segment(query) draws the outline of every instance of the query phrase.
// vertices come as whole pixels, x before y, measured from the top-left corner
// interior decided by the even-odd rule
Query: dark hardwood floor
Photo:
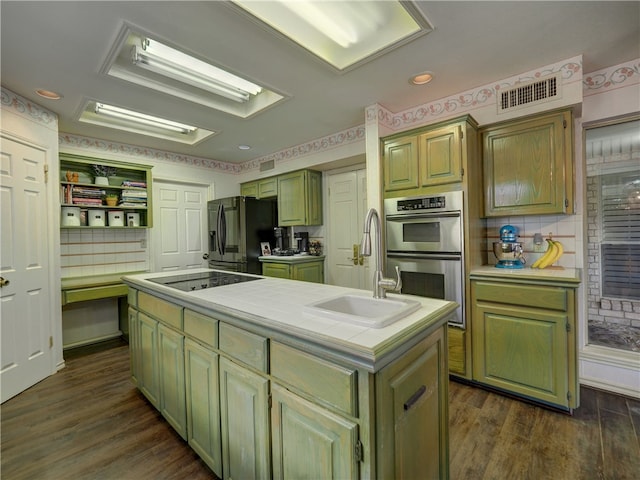
[[[129,379],[128,345],[118,341],[65,353],[67,368],[1,405],[1,476],[2,480],[43,479],[105,480],[188,479],[215,479],[214,475],[133,386]],[[582,405],[573,416],[551,411],[474,387],[450,382],[451,480],[500,479],[562,480],[569,479],[640,479],[640,401],[586,388],[581,389]]]

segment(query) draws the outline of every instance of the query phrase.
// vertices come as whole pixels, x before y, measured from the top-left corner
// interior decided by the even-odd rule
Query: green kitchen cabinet
[[[152,213],[152,166],[69,154],[60,154],[60,170],[59,174],[61,215],[61,228],[149,228],[153,226]],[[140,219],[137,226],[128,226],[128,222],[124,221],[119,225],[109,225],[106,215],[102,226],[93,226],[81,221],[82,215],[78,219],[71,209],[77,207],[88,212],[98,210],[120,210],[126,217],[126,213],[137,213]],[[118,197],[118,204],[111,206],[106,205],[104,201],[100,204],[90,203],[86,201],[82,204],[84,196],[74,194],[80,189],[96,193],[101,201],[99,193],[104,191],[103,196],[112,195]],[[112,176],[108,176],[108,185],[94,184],[94,176],[93,165],[99,165],[112,168],[116,173]]]
[[[220,419],[219,374],[219,354],[187,337],[185,341],[185,364],[187,415],[187,440],[192,449],[199,455],[218,477],[223,478]]]
[[[319,283],[324,283],[324,257],[306,256],[304,261],[293,261],[289,262],[284,260],[278,261],[278,257],[274,257],[274,260],[262,260],[262,274],[265,276],[303,281]]]
[[[356,455],[358,444],[358,424],[300,397],[275,384],[272,388],[272,407],[271,414],[273,461],[273,479],[299,478],[322,479],[352,479],[358,477],[358,459]]]
[[[477,124],[469,115],[393,135],[382,139],[383,161],[384,194],[386,198],[434,193],[446,189],[452,189],[451,184],[462,184],[467,163],[477,161],[476,143]]]
[[[137,330],[139,337],[138,345],[140,350],[138,356],[138,367],[139,369],[137,379],[139,388],[145,396],[156,408],[160,409],[160,393],[159,376],[158,355],[157,338],[158,330],[157,328],[158,322],[152,318],[139,311]]]
[[[243,196],[253,197],[258,198],[258,182],[256,181],[251,181],[253,182],[249,182],[241,184],[240,193]]]
[[[429,130],[418,137],[419,153],[420,186],[424,187],[461,182],[462,178],[461,152],[462,146],[462,129],[459,123]]]
[[[297,342],[289,345],[286,334],[271,335],[269,330],[227,313],[220,314],[178,299],[169,300],[163,293],[157,295],[129,286],[129,311],[132,379],[137,379],[137,386],[181,435],[183,430],[178,418],[182,418],[182,398],[186,406],[184,431],[189,444],[219,478],[325,478],[344,479],[375,478],[447,478],[448,471],[442,460],[448,458],[447,423],[446,325],[443,318],[407,350],[387,360],[380,370],[364,368],[349,355],[338,355],[329,348],[319,347],[309,349]]]
[[[322,173],[310,170],[301,170],[278,176],[277,189],[278,225],[283,227],[288,226],[302,226],[321,225],[323,221],[322,210]]]
[[[269,430],[269,381],[266,377],[237,364],[223,356],[220,360],[220,395],[223,474],[223,479],[270,479],[271,472]]]
[[[158,347],[160,390],[160,411],[163,416],[183,439],[187,440],[186,415],[186,400],[184,354],[184,336],[168,327],[158,324]]]
[[[572,114],[570,110],[564,110],[538,115],[521,120],[505,122],[485,127],[481,131],[483,150],[485,204],[484,216],[489,217],[499,217],[515,215],[573,214],[574,203],[573,194],[574,175]]]
[[[418,143],[417,135],[409,135],[384,141],[384,155],[383,159],[384,187],[384,192],[401,191],[417,188],[419,184]]]
[[[376,392],[379,414],[377,427],[378,443],[378,478],[435,479],[449,478],[448,400],[448,368],[446,359],[447,339],[446,329],[440,329],[423,340],[403,356],[379,372]],[[431,433],[424,436],[425,430]]]
[[[130,306],[128,309],[129,335],[130,364],[131,378],[133,384],[139,388],[140,383],[138,379],[140,374],[140,356],[141,350],[139,332],[139,328],[138,311],[134,308]]]
[[[473,380],[480,383],[523,397],[568,410],[579,406],[576,351],[575,288],[560,285],[520,283],[506,281],[477,279],[471,281],[473,321]]]
[[[241,184],[241,195],[258,198],[269,198],[276,197],[278,193],[278,176],[263,179]]]

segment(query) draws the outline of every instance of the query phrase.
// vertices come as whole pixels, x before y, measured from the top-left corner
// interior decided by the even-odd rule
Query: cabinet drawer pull
[[[405,411],[410,409],[426,391],[426,387],[427,386],[423,385],[404,403],[404,409]]]

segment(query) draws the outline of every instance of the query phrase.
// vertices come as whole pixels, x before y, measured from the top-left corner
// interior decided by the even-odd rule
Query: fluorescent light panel
[[[196,131],[197,127],[192,126],[157,117],[126,109],[101,103],[96,103],[95,108],[95,113],[99,115],[106,115],[115,118],[131,122],[138,123],[155,128],[167,130],[179,133],[186,134]]]
[[[233,0],[238,6],[332,65],[339,70],[344,70],[367,59],[372,58],[419,35],[430,32],[433,26],[412,6],[410,2],[365,0],[359,1],[333,1],[287,0],[264,2],[248,0]]]
[[[262,87],[232,74],[149,38],[143,38],[140,46],[134,45],[132,49],[132,60],[135,65],[153,72],[193,86],[240,103],[248,102],[251,95],[257,95],[262,91]]]

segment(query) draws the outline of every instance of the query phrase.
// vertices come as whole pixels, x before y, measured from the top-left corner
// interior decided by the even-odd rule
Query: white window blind
[[[631,299],[640,299],[640,171],[601,175],[601,187],[602,241],[601,248],[602,290],[603,296]]]

